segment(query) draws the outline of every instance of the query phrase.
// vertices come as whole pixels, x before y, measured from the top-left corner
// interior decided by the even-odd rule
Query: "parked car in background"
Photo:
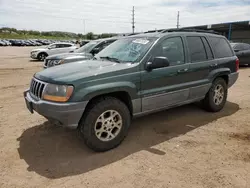
[[[240,65],[250,65],[250,44],[244,43],[231,43],[231,45],[233,48],[236,54],[239,59],[240,63]]]
[[[33,75],[29,90],[23,92],[27,108],[32,113],[36,111],[50,121],[60,125],[77,129],[87,146],[96,151],[106,151],[116,147],[123,141],[129,130],[132,118],[174,107],[196,102],[200,102],[205,110],[212,112],[217,112],[223,109],[227,101],[228,89],[235,83],[238,78],[239,61],[228,41],[224,36],[202,32],[185,32],[181,30],[173,30],[160,33],[141,34],[119,39],[96,55],[94,59],[83,62],[77,62],[43,70]]]
[[[50,55],[63,53],[72,52],[76,49],[77,49],[77,46],[71,43],[55,43],[50,45],[45,48],[37,49],[32,50],[31,53],[30,57],[33,59],[37,59],[43,61],[46,57]]]
[[[45,60],[44,64],[44,68],[52,67],[57,65],[79,61],[93,58],[93,56],[101,51],[112,43],[118,39],[116,38],[108,38],[104,39],[100,39],[91,41],[85,45],[71,53],[67,53],[54,55],[48,56]]]
[[[82,40],[80,43],[80,47],[84,46],[85,45],[91,41],[88,40]]]
[[[4,41],[0,39],[0,46],[6,46],[5,42]]]

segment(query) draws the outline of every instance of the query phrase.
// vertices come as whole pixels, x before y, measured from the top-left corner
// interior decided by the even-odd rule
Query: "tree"
[[[93,32],[90,32],[86,34],[86,38],[90,40],[94,39],[94,35]]]

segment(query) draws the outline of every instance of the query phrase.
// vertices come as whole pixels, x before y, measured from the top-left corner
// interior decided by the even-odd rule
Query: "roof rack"
[[[194,29],[183,28],[179,29],[167,29],[162,31],[161,33],[172,32],[194,32],[209,33],[215,34],[219,34],[221,33],[211,30],[206,30],[198,29]]]
[[[158,33],[164,30],[158,31],[160,30],[150,30],[152,31],[147,31],[143,33]]]

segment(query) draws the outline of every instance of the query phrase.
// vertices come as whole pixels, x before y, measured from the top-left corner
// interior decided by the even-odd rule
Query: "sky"
[[[33,0],[0,0],[0,27],[13,27],[19,29],[29,29],[43,31],[65,31],[79,33],[93,32],[97,34],[104,33],[125,33],[132,32],[132,7],[135,6],[135,32],[140,32],[150,30],[158,29],[175,28],[177,23],[177,12],[180,11],[180,27],[203,25],[236,21],[243,21],[250,20],[250,0],[119,0]]]

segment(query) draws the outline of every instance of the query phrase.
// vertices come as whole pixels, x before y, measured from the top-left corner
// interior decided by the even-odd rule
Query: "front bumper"
[[[35,52],[34,54],[34,52],[30,54],[30,57],[33,59],[37,59],[37,55],[39,55]]]
[[[229,74],[228,88],[229,88],[234,85],[237,80],[239,76],[239,72],[237,72]]]
[[[29,90],[28,90],[24,92],[24,96],[26,104],[26,106],[32,114],[35,111],[49,120],[56,122],[65,127],[73,128],[74,129],[78,127],[78,124],[82,116],[88,101],[84,102],[72,103],[58,103],[41,100],[36,101],[36,100],[32,98],[29,92]]]

